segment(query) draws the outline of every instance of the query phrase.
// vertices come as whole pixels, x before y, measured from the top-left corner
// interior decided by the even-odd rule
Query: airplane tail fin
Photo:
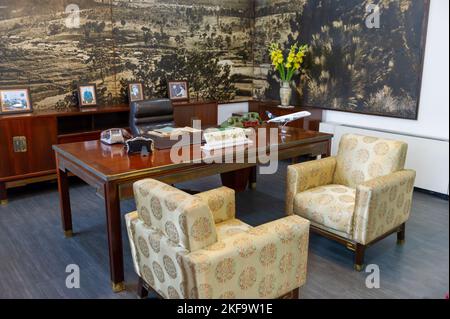
[[[266,110],[267,117],[268,115],[269,120],[276,118],[275,117],[271,112],[267,111]]]

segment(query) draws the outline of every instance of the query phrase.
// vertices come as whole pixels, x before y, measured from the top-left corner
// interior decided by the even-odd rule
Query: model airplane
[[[267,111],[266,112],[266,113],[269,119],[266,123],[277,123],[285,125],[290,122],[298,120],[305,117],[311,116],[311,113],[307,111],[304,111],[286,115],[278,117],[275,117],[271,112]]]

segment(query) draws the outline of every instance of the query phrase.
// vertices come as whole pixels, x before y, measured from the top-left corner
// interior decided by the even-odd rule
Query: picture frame
[[[87,84],[80,84],[79,83],[77,92],[78,90],[79,107],[93,107],[98,105],[96,84],[94,83],[89,83]]]
[[[168,84],[168,89],[169,99],[173,101],[188,101],[189,99],[189,85],[187,81],[169,81]]]
[[[30,113],[33,112],[30,90],[28,87],[14,87],[12,88],[0,88],[0,114],[4,115],[7,114]]]
[[[144,100],[144,96],[143,83],[139,82],[128,83],[128,92],[129,102],[131,103]]]

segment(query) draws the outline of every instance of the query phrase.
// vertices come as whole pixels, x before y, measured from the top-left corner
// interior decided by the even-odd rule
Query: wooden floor
[[[138,278],[134,273],[126,233],[124,228],[124,248],[127,291],[117,294],[112,293],[109,282],[108,257],[103,202],[91,188],[75,180],[71,192],[75,237],[66,240],[61,230],[57,189],[55,183],[39,184],[11,191],[9,205],[0,208],[0,298],[135,298],[135,286]],[[365,283],[367,273],[352,271],[352,253],[345,248],[331,241],[313,235],[311,239],[307,283],[300,291],[302,298],[442,298],[449,289],[449,205],[447,201],[416,191],[411,219],[407,226],[407,237],[405,246],[397,246],[395,235],[388,238],[368,249],[366,260],[367,264],[377,264],[381,269],[381,289],[367,289]],[[277,175],[259,176],[257,190],[245,192],[237,195],[238,217],[251,225],[258,225],[282,217],[284,213],[284,185],[286,164],[282,164]],[[66,289],[65,282],[67,274],[65,270],[68,264],[78,264],[81,272],[81,289]],[[176,186],[198,190],[205,190],[220,186],[220,180],[217,176]],[[122,203],[123,214],[135,209],[133,200]]]

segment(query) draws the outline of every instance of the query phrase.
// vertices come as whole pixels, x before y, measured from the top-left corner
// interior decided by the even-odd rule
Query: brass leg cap
[[[119,282],[121,283],[112,283],[112,289],[114,293],[118,293],[123,291],[125,290],[125,286],[124,282]]]
[[[253,190],[255,190],[257,186],[257,183],[255,182],[250,184],[250,188]]]
[[[68,231],[64,231],[64,234],[66,238],[70,238],[73,237],[73,231],[71,230],[66,230]]]
[[[5,200],[1,200],[0,203],[1,206],[5,206],[8,205],[8,201],[6,198]]]
[[[363,271],[364,267],[364,265],[362,265],[354,264],[354,269],[359,272]]]
[[[404,245],[405,243],[405,239],[399,239],[401,240],[397,240],[397,244],[400,245]]]

